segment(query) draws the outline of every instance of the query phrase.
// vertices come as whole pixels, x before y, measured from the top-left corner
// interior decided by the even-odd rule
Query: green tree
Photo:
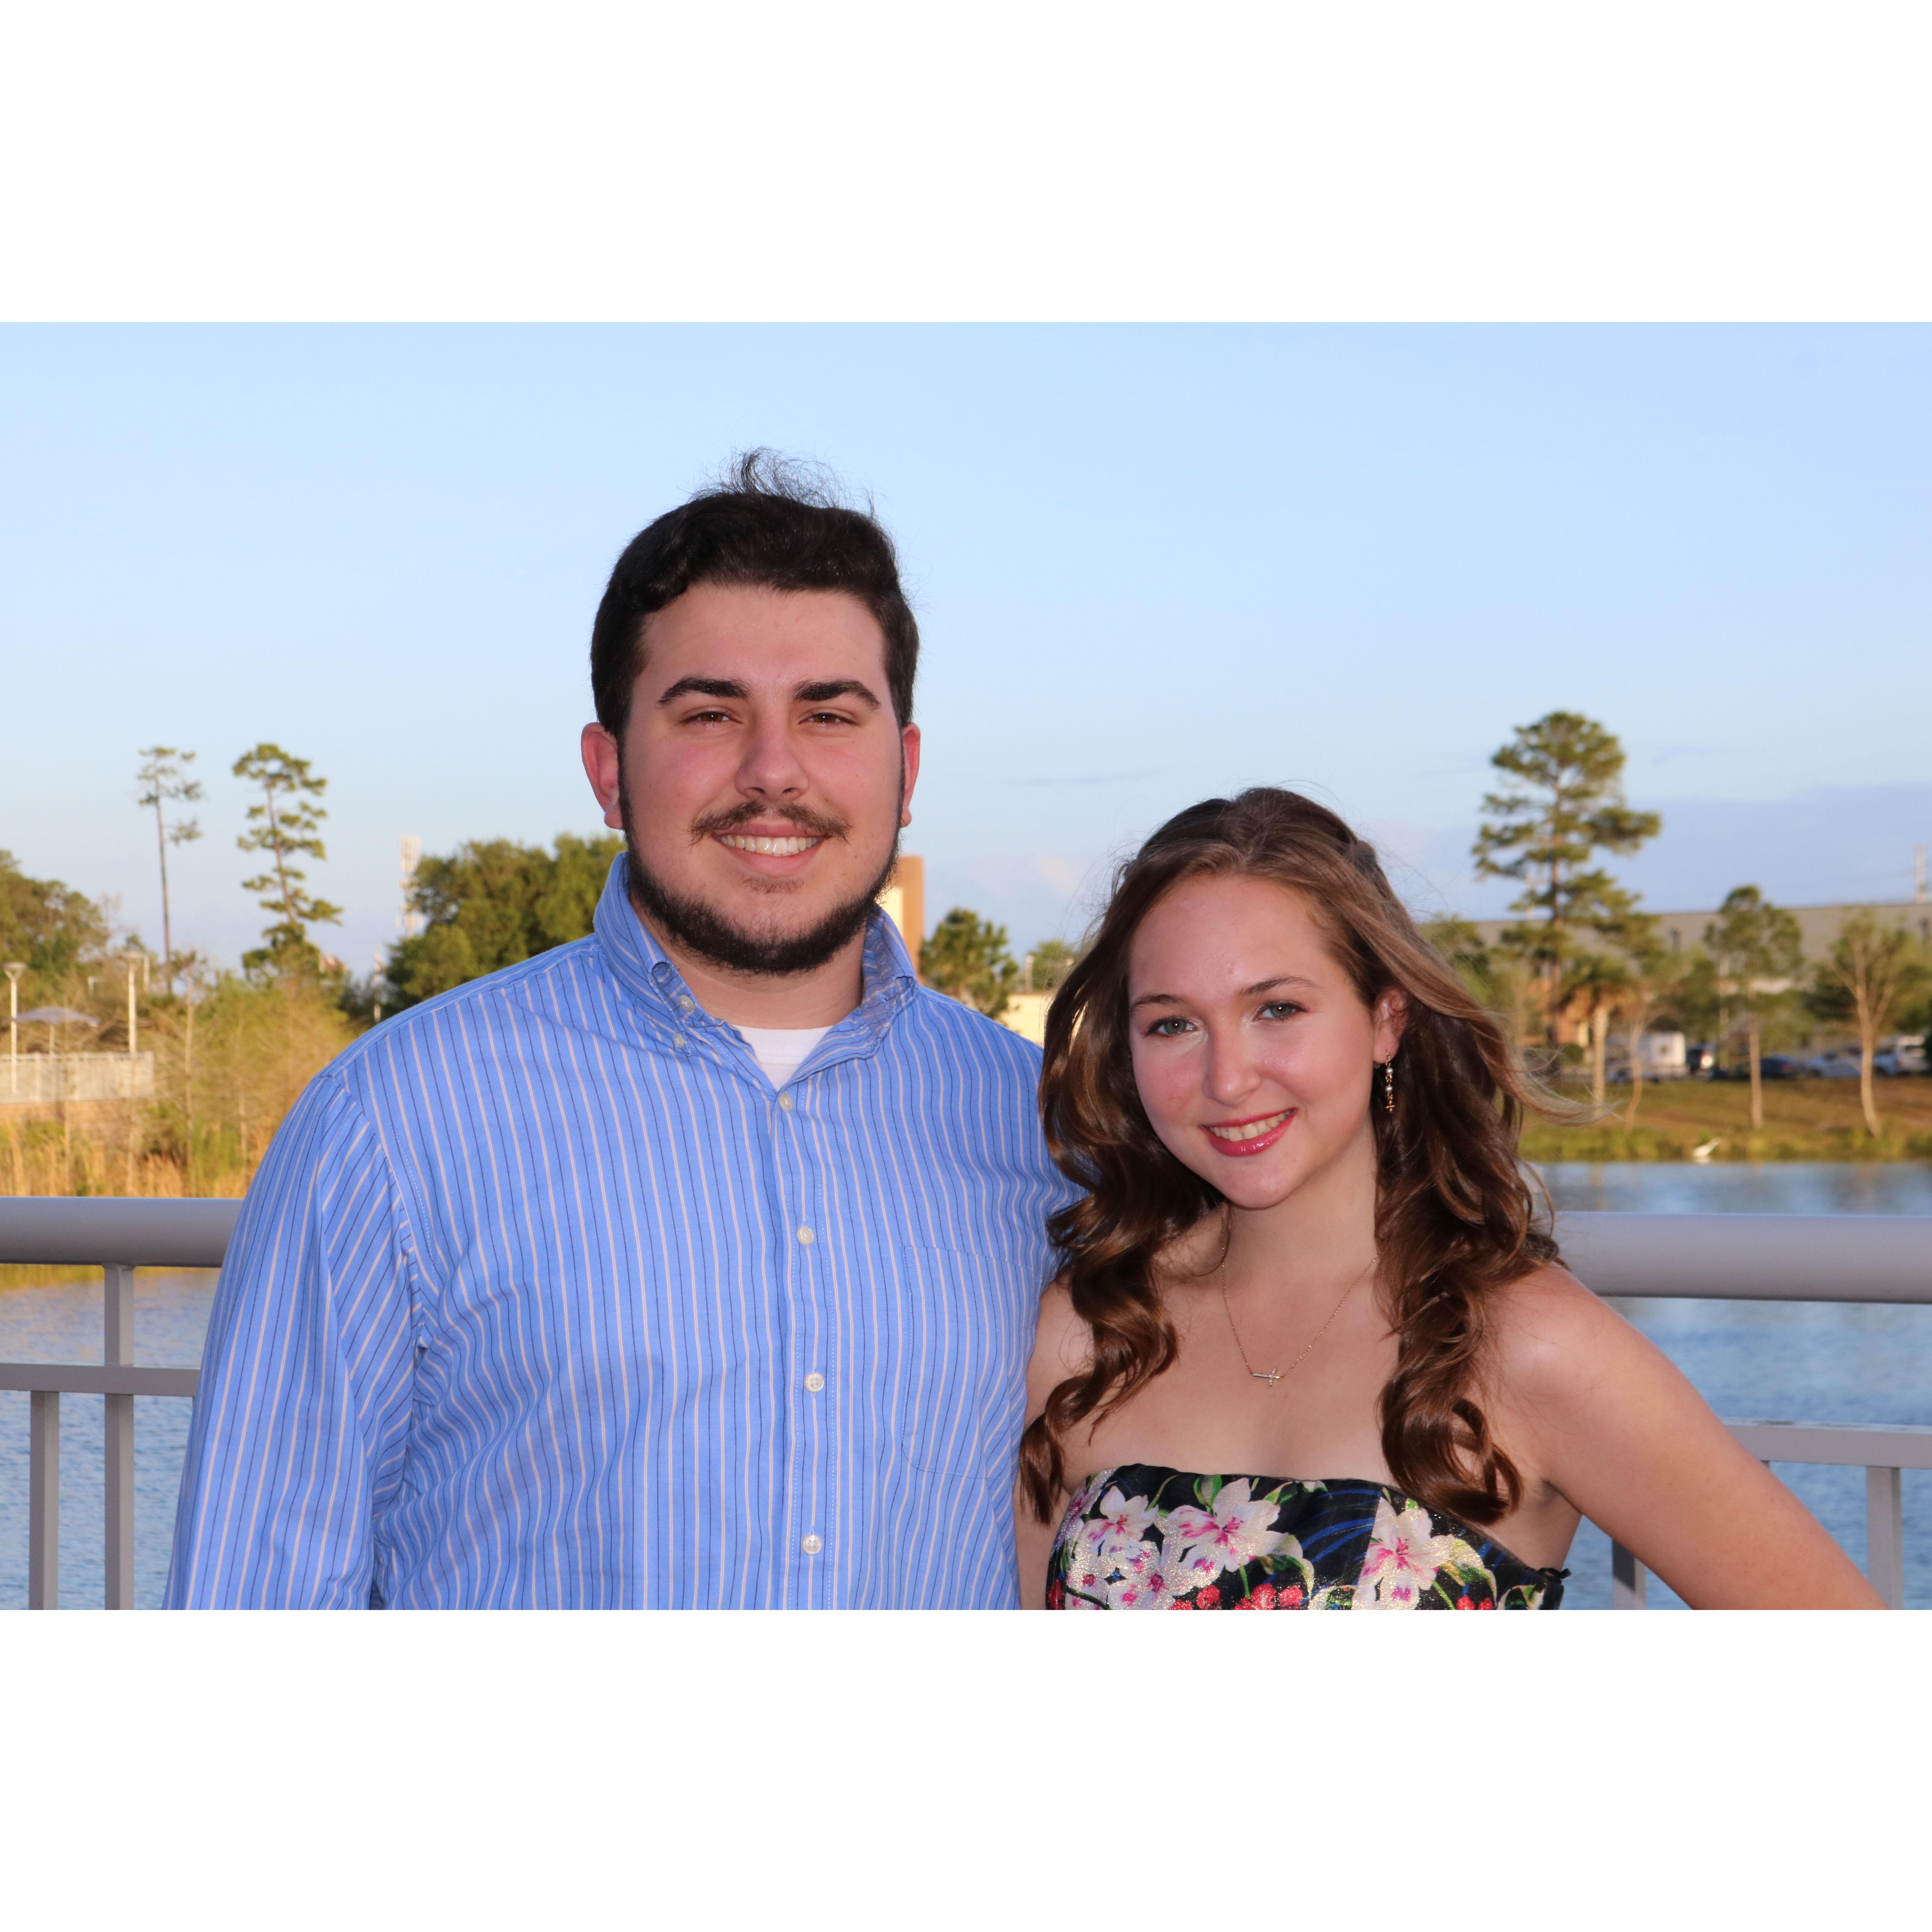
[[[108,922],[100,908],[79,892],[57,880],[33,879],[23,873],[12,853],[0,850],[0,958],[24,962],[37,982],[56,987],[83,959],[102,953],[109,942]],[[27,1004],[42,1004],[29,994]]]
[[[1520,960],[1484,942],[1475,924],[1455,915],[1442,915],[1422,922],[1419,930],[1458,976],[1472,997],[1510,1023],[1514,1036],[1521,1045],[1527,1021],[1528,980]]]
[[[1665,944],[1658,934],[1655,919],[1646,916],[1626,934],[1623,960],[1626,983],[1617,1011],[1624,1021],[1632,1094],[1625,1117],[1626,1127],[1635,1127],[1641,1107],[1644,1083],[1644,1064],[1640,1042],[1658,1008],[1675,1000],[1692,962],[1688,956]]]
[[[995,1020],[1004,1012],[1020,976],[1020,968],[1009,953],[1006,929],[984,920],[969,909],[955,907],[944,916],[921,950],[922,976],[928,985],[975,1007]]]
[[[1693,1040],[1714,1043],[1720,1034],[1723,1022],[1723,1000],[1715,964],[1703,946],[1696,945],[1685,950],[1681,958],[1679,970],[1664,1004],[1664,1012]]]
[[[1558,710],[1516,730],[1513,740],[1492,755],[1492,766],[1516,782],[1512,788],[1485,794],[1482,805],[1490,817],[1480,825],[1472,852],[1478,876],[1512,878],[1526,887],[1510,909],[1526,917],[1503,934],[1508,947],[1534,964],[1553,992],[1546,1004],[1546,1037],[1556,1044],[1561,976],[1583,930],[1610,930],[1630,916],[1634,899],[1591,861],[1598,851],[1632,854],[1661,829],[1659,814],[1631,811],[1625,802],[1621,781],[1626,758],[1618,740],[1600,724],[1579,714]]]
[[[237,760],[232,774],[260,788],[262,800],[248,810],[250,829],[237,838],[239,850],[267,854],[271,868],[242,883],[274,920],[263,934],[264,946],[244,955],[243,964],[250,971],[312,976],[321,970],[321,956],[308,938],[310,924],[339,922],[341,908],[306,894],[306,874],[291,862],[298,855],[326,861],[327,854],[319,830],[327,810],[319,803],[328,781],[314,775],[308,762],[265,740]]]
[[[448,856],[426,856],[418,864],[411,894],[412,904],[424,918],[424,929],[392,947],[385,970],[384,1004],[404,1007],[589,934],[610,863],[623,847],[617,834],[586,839],[566,832],[556,838],[554,852],[507,840],[468,842]]]
[[[1786,998],[1802,968],[1802,934],[1796,916],[1767,901],[1756,886],[1734,888],[1723,901],[1717,920],[1707,926],[1704,937],[1718,971],[1720,991],[1726,981],[1745,1016],[1752,1131],[1761,1131],[1763,1124],[1761,1057],[1763,1022],[1772,1002]]]
[[[1605,1103],[1606,1088],[1606,1053],[1610,1018],[1631,998],[1631,973],[1625,960],[1616,952],[1595,948],[1577,952],[1569,962],[1558,992],[1564,1011],[1581,1016],[1587,1028],[1592,1102],[1600,1107]]]
[[[1851,1022],[1858,1034],[1861,1051],[1861,1100],[1868,1135],[1876,1139],[1882,1131],[1874,1093],[1874,1062],[1876,1042],[1899,1011],[1917,996],[1926,982],[1927,968],[1920,946],[1900,927],[1882,925],[1872,912],[1863,910],[1846,921],[1826,959],[1818,969],[1809,1004],[1820,1018]]]
[[[202,797],[202,785],[188,776],[186,769],[198,755],[194,752],[158,746],[145,749],[139,754],[144,761],[136,776],[145,788],[138,801],[142,808],[153,808],[156,818],[164,922],[164,982],[172,978],[171,920],[166,860],[167,847],[198,840],[202,836],[196,819],[178,818],[172,826],[165,823],[165,809],[170,804],[192,802]]]
[[[1050,991],[1057,989],[1080,956],[1076,948],[1063,939],[1051,938],[1040,942],[1029,957],[1028,991]]]

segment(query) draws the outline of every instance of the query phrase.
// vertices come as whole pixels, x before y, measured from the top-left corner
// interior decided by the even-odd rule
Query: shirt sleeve
[[[398,1189],[376,1134],[339,1075],[325,1072],[310,1084],[277,1133],[247,1196],[214,1298],[187,1450],[165,1602],[169,1608],[367,1608],[380,1580],[380,1524],[399,1487],[406,1448],[416,1354],[405,1220]]]

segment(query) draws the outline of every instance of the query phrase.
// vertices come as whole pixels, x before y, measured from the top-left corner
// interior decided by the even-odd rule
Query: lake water
[[[1616,1306],[1670,1355],[1721,1414],[1731,1418],[1932,1425],[1932,1308],[1680,1300],[1620,1300]],[[1550,1165],[1543,1174],[1559,1209],[1615,1211],[1896,1214],[1932,1215],[1932,1164],[1640,1165]],[[101,1398],[68,1396],[62,1402],[62,1606],[98,1607],[104,1592]],[[136,1399],[136,1604],[157,1606],[162,1591],[190,1405],[178,1399]],[[0,1292],[0,1360],[100,1361],[101,1293],[98,1284]],[[146,1365],[192,1367],[199,1359],[214,1285],[212,1274],[142,1274],[136,1280],[136,1360]],[[26,1593],[28,1396],[0,1392],[0,1607],[23,1607]],[[1777,1469],[1862,1566],[1865,1558],[1864,1472],[1778,1465]],[[1907,1605],[1932,1608],[1932,1472],[1904,1472]],[[1585,1523],[1570,1557],[1569,1607],[1606,1608],[1609,1599],[1609,1540]],[[1682,1607],[1654,1578],[1648,1598],[1654,1608]]]

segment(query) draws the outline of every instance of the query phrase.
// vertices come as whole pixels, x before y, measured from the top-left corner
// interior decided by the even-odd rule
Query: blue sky
[[[1747,878],[1790,903],[1909,893],[1913,843],[1932,839],[1931,332],[1922,327],[12,327],[0,335],[0,644],[6,658],[0,840],[32,872],[118,898],[122,919],[159,943],[152,827],[135,807],[136,748],[160,740],[200,750],[206,838],[176,855],[176,940],[232,960],[260,929],[234,842],[247,800],[227,769],[257,739],[275,739],[328,776],[330,862],[310,881],[347,913],[324,940],[362,970],[394,929],[396,837],[548,838],[598,824],[577,760],[590,614],[622,544],[740,447],[759,442],[824,460],[875,503],[898,540],[926,640],[919,698],[926,766],[908,846],[928,859],[929,915],[962,901],[1007,922],[1018,944],[1076,928],[1110,860],[1169,812],[1208,793],[1267,779],[1309,786],[1382,841],[1417,904],[1487,912],[1508,895],[1470,880],[1466,856],[1490,754],[1514,726],[1560,705],[1598,716],[1624,740],[1632,800],[1664,812],[1664,835],[1624,872],[1658,907],[1705,904]]]

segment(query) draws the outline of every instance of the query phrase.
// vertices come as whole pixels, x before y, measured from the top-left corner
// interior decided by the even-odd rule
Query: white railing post
[[[57,1392],[36,1390],[30,1394],[28,1609],[55,1610],[58,1607],[60,1396]]]
[[[134,1399],[131,1393],[104,1395],[105,1560],[105,1606],[110,1610],[132,1610],[134,1600]],[[109,1366],[130,1365],[134,1359],[134,1268],[126,1264],[109,1264],[104,1268],[104,1364]]]
[[[1901,1472],[1899,1468],[1872,1466],[1867,1468],[1868,1546],[1868,1574],[1870,1582],[1888,1609],[1904,1608],[1904,1564]]]
[[[1646,1607],[1647,1570],[1631,1551],[1612,1540],[1612,1610],[1642,1610]]]

